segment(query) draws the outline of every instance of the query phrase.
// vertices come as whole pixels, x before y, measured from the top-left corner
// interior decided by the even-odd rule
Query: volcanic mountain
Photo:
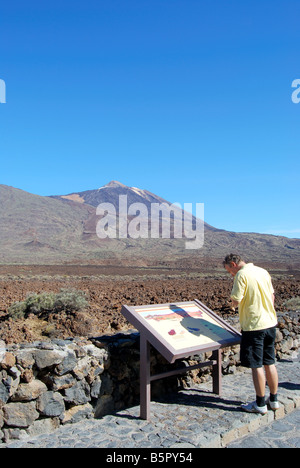
[[[204,246],[197,250],[186,250],[186,238],[160,238],[133,238],[129,236],[101,239],[96,234],[97,223],[104,217],[97,212],[97,207],[102,203],[111,204],[115,209],[115,214],[119,217],[119,197],[126,194],[128,206],[138,203],[143,204],[150,214],[151,204],[160,204],[171,205],[171,203],[148,191],[133,187],[128,187],[117,181],[113,181],[98,189],[48,197],[34,195],[16,188],[0,185],[0,263],[33,263],[45,264],[50,263],[102,263],[153,264],[179,264],[183,261],[194,263],[215,259],[219,261],[228,253],[233,251],[241,252],[247,259],[271,264],[272,263],[293,267],[300,265],[300,240],[278,236],[249,233],[237,233],[215,228],[204,223]],[[128,215],[128,223],[134,217]],[[197,219],[193,217],[192,222],[194,226]],[[161,221],[164,215],[160,215]]]
[[[91,190],[80,192],[72,193],[68,195],[54,196],[53,198],[66,200],[70,200],[91,205],[96,207],[101,203],[111,203],[116,206],[118,205],[120,195],[127,195],[128,199],[128,204],[132,204],[138,202],[144,203],[147,205],[153,203],[170,203],[160,197],[151,193],[151,192],[134,187],[129,187],[117,181],[111,181],[110,183],[96,190]]]

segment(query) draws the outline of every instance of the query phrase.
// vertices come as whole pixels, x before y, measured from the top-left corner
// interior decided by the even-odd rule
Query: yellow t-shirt
[[[239,316],[241,327],[243,331],[250,331],[266,329],[277,325],[277,321],[276,312],[274,308],[272,297],[274,291],[269,273],[262,268],[253,265],[253,263],[249,263],[242,267],[235,276],[233,287],[231,294],[231,298],[239,303]]]

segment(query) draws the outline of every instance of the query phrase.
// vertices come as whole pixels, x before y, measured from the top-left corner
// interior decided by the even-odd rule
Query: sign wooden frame
[[[212,366],[213,386],[213,392],[220,395],[222,390],[221,375],[221,348],[240,343],[241,334],[234,328],[217,315],[201,302],[195,299],[194,301],[138,306],[123,305],[122,313],[129,322],[136,327],[140,334],[140,403],[141,409],[140,418],[150,420],[151,381],[186,372],[190,370],[208,366]],[[212,351],[212,359],[206,362],[156,375],[150,375],[150,344],[158,351],[171,363],[180,358],[186,358],[200,353]],[[167,332],[169,324],[174,326]]]

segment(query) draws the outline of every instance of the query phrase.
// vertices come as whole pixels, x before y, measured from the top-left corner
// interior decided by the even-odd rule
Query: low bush
[[[11,305],[8,310],[8,313],[11,318],[16,319],[24,318],[24,317],[26,310],[26,305],[25,301],[23,302],[17,302]]]
[[[56,295],[53,293],[43,292],[45,293],[37,294],[36,293],[28,295],[25,301],[24,301],[26,305],[26,310],[27,314],[32,313],[36,315],[47,312],[53,311],[55,300]]]
[[[8,310],[9,316],[14,319],[26,318],[30,313],[40,317],[44,317],[51,313],[57,313],[64,312],[68,314],[83,310],[88,304],[85,293],[74,289],[61,289],[59,293],[56,294],[52,292],[45,292],[40,294],[32,293],[28,295],[25,301],[13,303]]]
[[[85,293],[74,289],[61,289],[61,291],[56,295],[54,303],[54,311],[57,312],[65,311],[67,313],[72,313],[78,311],[83,310],[88,304]]]

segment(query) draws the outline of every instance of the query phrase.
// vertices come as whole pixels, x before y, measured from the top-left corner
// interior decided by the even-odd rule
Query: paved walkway
[[[254,399],[251,371],[241,372],[223,377],[223,396],[219,397],[211,393],[211,382],[173,394],[168,399],[151,402],[151,421],[139,420],[139,406],[120,411],[113,415],[109,415],[97,420],[85,420],[79,423],[65,426],[50,434],[45,434],[0,446],[0,448],[103,448],[120,450],[125,448],[186,449],[202,448],[277,447],[300,447],[300,364],[299,355],[277,363],[280,383],[279,396],[281,407],[276,413],[270,410],[266,415],[249,414],[240,410],[240,403]]]
[[[275,421],[268,426],[256,431],[252,434],[244,437],[228,445],[228,448],[300,448],[300,409],[297,409],[283,418]]]

